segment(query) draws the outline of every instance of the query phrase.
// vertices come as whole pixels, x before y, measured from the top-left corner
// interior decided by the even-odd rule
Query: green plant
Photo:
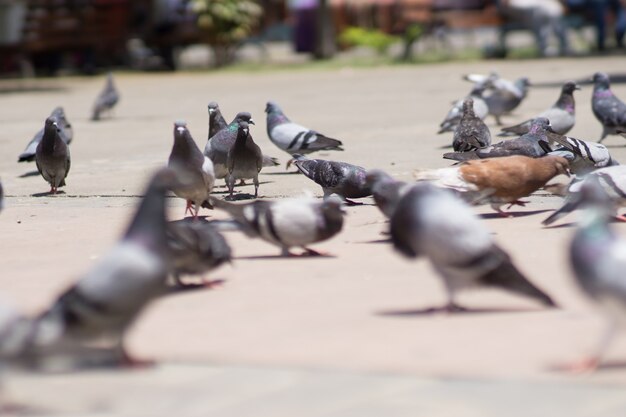
[[[339,39],[341,42],[349,46],[362,46],[374,49],[378,54],[382,55],[386,53],[391,45],[399,41],[399,37],[387,34],[379,30],[373,29],[366,29],[358,27],[349,27],[340,34]]]
[[[197,16],[197,23],[205,42],[212,47],[214,53],[216,66],[222,66],[233,62],[236,49],[243,40],[250,36],[262,16],[263,10],[259,4],[251,0],[192,0],[192,9]]]

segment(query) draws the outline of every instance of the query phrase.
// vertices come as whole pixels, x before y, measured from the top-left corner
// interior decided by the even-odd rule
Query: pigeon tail
[[[581,202],[581,198],[575,198],[573,199],[568,199],[563,206],[558,209],[545,219],[542,222],[543,225],[547,226],[551,224],[565,216],[578,208]]]
[[[557,304],[546,294],[532,284],[512,263],[509,256],[500,248],[494,245],[494,249],[497,255],[503,258],[501,263],[495,268],[487,272],[480,277],[480,281],[486,285],[497,287],[512,291],[519,294],[528,296],[535,299],[544,305],[550,307],[557,307]]]
[[[474,152],[449,152],[443,154],[443,158],[446,159],[458,161],[465,161],[479,159],[478,155]]]

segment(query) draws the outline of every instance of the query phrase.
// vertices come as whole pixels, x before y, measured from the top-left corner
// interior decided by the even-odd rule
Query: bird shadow
[[[453,145],[452,144],[448,144],[448,145],[439,146],[437,149],[443,150],[447,150],[453,148]]]
[[[392,243],[392,239],[390,238],[386,238],[388,239],[377,239],[365,241],[355,242],[353,243],[360,244],[387,244]]]
[[[25,178],[34,176],[38,176],[39,174],[40,173],[36,170],[32,170],[34,171],[29,171],[22,174],[17,177],[20,178]]]
[[[306,252],[301,254],[287,255],[278,254],[276,255],[260,255],[242,256],[234,257],[233,260],[276,260],[281,259],[285,260],[290,259],[313,258],[336,258],[337,256],[330,254],[325,253],[321,254],[311,254]]]
[[[446,310],[445,307],[429,307],[431,308],[419,309],[393,310],[379,311],[374,313],[375,315],[385,317],[413,317],[428,316],[437,314],[450,315],[460,315],[485,314],[510,313],[523,313],[536,312],[536,309],[524,308],[499,307],[487,308],[464,308],[460,310],[450,311]]]
[[[572,222],[567,222],[569,223],[565,223],[554,225],[549,225],[542,227],[545,229],[553,229],[570,228],[576,226],[576,223]]]
[[[483,219],[501,219],[509,217],[524,217],[544,213],[552,211],[548,209],[542,209],[544,210],[520,211],[508,211],[504,212],[505,216],[501,214],[496,212],[492,213],[485,213],[478,215]]]
[[[194,283],[188,282],[181,284],[174,284],[169,286],[167,292],[163,295],[167,296],[179,294],[184,293],[191,291],[204,290],[212,290],[223,285],[225,281],[224,279],[216,279],[214,280],[210,280],[199,283]]]
[[[49,191],[45,192],[31,194],[32,197],[42,197],[60,195],[66,195],[66,192],[61,190],[58,190],[55,195]]]
[[[275,172],[271,172],[263,173],[263,175],[275,175],[279,176],[288,175],[295,175],[300,174],[300,171],[295,170],[297,171],[293,171]]]
[[[621,370],[626,369],[626,361],[609,361],[600,363],[594,368],[590,369],[576,369],[572,367],[572,364],[567,363],[563,363],[551,365],[547,367],[548,371],[567,374],[583,376],[586,375],[590,375],[595,372],[602,371],[617,370]]]
[[[606,148],[613,149],[617,149],[624,148],[626,145],[624,144],[620,145],[606,145],[605,144]]]

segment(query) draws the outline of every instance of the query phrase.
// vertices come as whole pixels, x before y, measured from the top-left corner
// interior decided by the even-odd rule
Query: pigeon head
[[[174,138],[181,137],[186,133],[184,132],[188,132],[187,125],[186,121],[182,120],[179,120],[174,123]]]
[[[572,94],[575,90],[579,90],[581,89],[579,85],[578,85],[573,81],[569,81],[562,85],[562,93],[567,94]]]
[[[474,117],[474,102],[472,98],[468,97],[463,102],[463,115],[471,117]]]
[[[209,115],[213,114],[215,111],[219,110],[219,106],[217,102],[213,101],[212,101],[208,103],[208,111]]]
[[[279,113],[283,111],[281,109],[278,105],[278,104],[272,101],[268,101],[266,105],[265,112],[269,114],[270,113]]]
[[[554,176],[561,174],[565,175],[569,177],[570,176],[569,167],[569,162],[565,157],[556,155],[550,155],[541,157],[550,164],[553,168],[555,172]]]
[[[45,131],[50,132],[58,131],[60,130],[56,121],[53,117],[48,117],[45,121]]]
[[[594,87],[598,89],[609,89],[610,87],[610,82],[609,77],[606,73],[602,72],[596,72],[593,76],[592,80],[594,84]]]
[[[536,117],[538,118],[534,118],[531,122],[531,127],[529,133],[535,134],[541,132],[545,130],[552,131],[550,120],[544,117]]]
[[[245,120],[241,120],[238,124],[239,128],[239,133],[240,131],[243,137],[247,137],[249,133],[249,124]]]
[[[393,181],[393,177],[388,174],[382,170],[376,169],[372,169],[367,172],[366,177],[366,184],[368,187],[372,187],[379,182],[384,181]]]
[[[236,116],[234,120],[234,122],[238,123],[240,125],[242,121],[244,121],[248,124],[255,124],[250,113],[248,112],[239,112]]]
[[[522,89],[524,89],[530,86],[531,86],[530,80],[526,77],[520,77],[515,83],[516,85]]]

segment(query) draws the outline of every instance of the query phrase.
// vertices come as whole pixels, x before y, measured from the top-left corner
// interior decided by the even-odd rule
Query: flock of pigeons
[[[398,181],[380,169],[365,169],[349,163],[310,158],[305,155],[322,150],[342,150],[342,142],[291,121],[274,101],[266,103],[267,133],[272,143],[291,156],[286,168],[293,164],[302,174],[322,187],[324,198],[287,198],[271,201],[233,202],[236,182],[253,181],[257,198],[262,167],[278,165],[277,159],[264,155],[250,134],[249,124],[255,124],[249,112],[241,112],[227,124],[216,102],[209,103],[209,138],[202,152],[182,120],[174,124],[172,149],[166,166],[153,174],[128,229],[117,244],[96,265],[37,317],[27,317],[15,311],[0,311],[0,357],[11,364],[41,369],[134,363],[122,344],[125,332],[149,302],[167,293],[215,285],[215,280],[192,285],[181,278],[187,275],[202,275],[231,260],[231,248],[220,231],[236,229],[277,246],[284,256],[294,256],[293,248],[302,248],[302,255],[322,255],[308,245],[331,238],[342,231],[346,205],[362,204],[352,200],[371,196],[389,223],[390,240],[397,251],[408,257],[426,256],[443,280],[449,303],[437,309],[450,312],[465,310],[455,302],[455,293],[466,288],[496,287],[531,298],[548,307],[556,307],[556,301],[527,279],[498,244],[469,205],[488,204],[504,217],[509,215],[501,206],[527,203],[521,200],[541,188],[560,173],[573,177],[569,185],[554,188],[565,197],[563,205],[542,222],[549,225],[580,206],[588,207],[571,243],[570,252],[576,279],[583,289],[610,313],[613,324],[626,313],[626,281],[620,274],[626,263],[626,241],[619,239],[608,225],[620,206],[626,206],[626,169],[619,165],[602,144],[566,136],[575,123],[575,82],[565,82],[555,104],[531,120],[503,129],[499,136],[515,136],[492,144],[491,132],[482,120],[492,114],[500,125],[500,117],[514,110],[524,99],[529,83],[525,78],[512,82],[492,74],[466,76],[474,84],[468,96],[456,102],[442,123],[440,132],[453,132],[453,151],[443,157],[457,162],[451,167],[415,172],[416,182]],[[69,145],[74,133],[61,107],[55,109],[18,159],[34,162],[53,194],[64,185],[70,169]],[[592,110],[603,127],[602,137],[626,132],[626,105],[612,93],[606,73],[595,73]],[[110,73],[104,90],[95,101],[93,119],[98,120],[117,104],[119,96]],[[165,199],[169,191],[186,201],[185,219],[167,222]],[[606,336],[593,356],[572,366],[576,370],[596,368],[609,341]],[[225,210],[232,221],[209,221],[198,216],[202,208]],[[229,192],[227,198],[218,198],[212,193],[218,179],[224,179]]]

